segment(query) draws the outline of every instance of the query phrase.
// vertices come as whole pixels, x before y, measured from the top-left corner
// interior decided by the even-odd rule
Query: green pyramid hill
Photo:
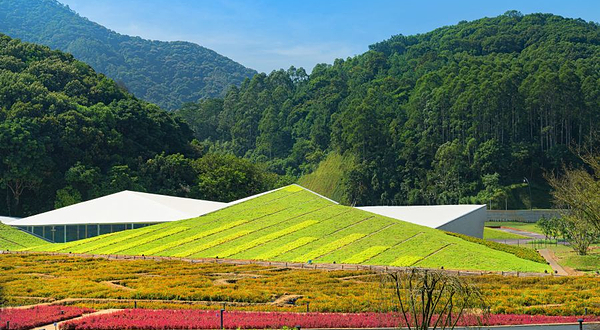
[[[99,254],[146,255],[198,258],[223,258],[298,262],[364,264],[371,265],[408,266],[465,270],[539,272],[552,270],[545,264],[519,258],[512,254],[496,250],[449,235],[442,231],[405,222],[334,203],[297,185],[292,185],[230,206],[215,212],[192,219],[164,223],[133,230],[129,230],[66,243],[44,245],[28,250]]]
[[[0,250],[19,250],[32,247],[43,245],[47,246],[48,242],[44,240],[20,230],[11,226],[0,223]]]

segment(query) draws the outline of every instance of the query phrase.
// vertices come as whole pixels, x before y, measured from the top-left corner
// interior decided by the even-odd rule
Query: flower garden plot
[[[277,260],[291,261],[295,258],[310,252],[322,245],[328,243],[344,236],[343,231],[359,226],[366,222],[370,217],[370,215],[366,214],[362,217],[354,217],[349,214],[349,212],[344,212],[320,223],[316,225],[309,230],[301,230],[285,238],[290,240],[305,236],[311,236],[313,235],[319,239],[306,245],[282,254],[277,257]],[[274,243],[280,243],[281,239],[273,242]],[[266,245],[272,245],[270,243]]]
[[[249,234],[252,231],[248,230],[243,230],[236,232],[208,242],[203,244],[198,245],[194,245],[194,246],[187,249],[183,252],[173,255],[175,257],[190,257],[188,256],[197,257],[201,257],[196,255],[208,249],[221,244],[231,241]]]
[[[303,262],[321,257],[342,247],[346,248],[346,246],[366,236],[394,223],[395,220],[384,218],[380,221],[372,221],[373,217],[368,217],[351,225],[345,227],[335,232],[323,235],[321,239],[296,250],[289,254],[282,255],[282,257],[289,258],[294,261]],[[342,260],[331,260],[338,262]]]
[[[250,231],[249,235],[231,242],[216,246],[204,252],[200,257],[209,257],[220,256],[226,253],[230,255],[234,252],[240,252],[236,247],[244,244],[256,244],[256,239],[263,239],[265,236],[278,231],[286,231],[288,226],[294,226],[296,221],[303,215],[312,213],[319,210],[325,206],[320,203],[314,203],[305,203],[296,209],[295,212],[287,212],[283,211],[238,227],[238,228]]]
[[[175,227],[171,226],[165,228],[158,233],[147,236],[143,236],[134,238],[133,241],[127,242],[127,241],[122,244],[119,244],[115,246],[110,246],[106,248],[102,248],[98,250],[94,250],[98,253],[108,254],[121,253],[125,254],[136,253],[135,248],[136,248],[143,244],[150,242],[172,235],[185,231],[189,230],[189,227],[179,226]]]
[[[50,324],[54,322],[60,321],[80,316],[86,313],[95,312],[92,309],[66,306],[37,306],[32,308],[22,309],[11,309],[13,308],[0,309],[0,330],[7,330],[7,322],[9,322],[9,330],[24,330],[33,328],[39,326]]]
[[[155,254],[157,255],[164,256],[188,256],[192,254],[187,250],[193,250],[197,252],[206,250],[206,247],[199,250],[195,246],[205,246],[215,240],[221,241],[220,244],[229,240],[222,241],[221,238],[226,237],[230,237],[234,232],[244,231],[245,235],[255,231],[261,227],[261,223],[266,222],[272,216],[285,210],[287,208],[281,205],[270,208],[263,213],[259,214],[246,215],[240,220],[235,220],[231,222],[238,224],[217,232],[212,232],[208,235],[192,240],[188,240],[189,235],[200,234],[204,228],[200,227],[193,227],[190,232],[171,236],[162,241],[155,241],[139,247],[140,250],[157,247],[162,244],[170,244],[170,247]],[[222,224],[222,226],[227,227],[229,222],[224,221],[214,222],[215,225]],[[189,226],[194,226],[194,223],[185,223]],[[172,244],[169,243],[181,242],[179,244]],[[212,244],[210,247],[217,246]]]
[[[427,234],[417,235],[393,247],[368,261],[367,263],[374,264],[381,264],[395,266],[409,266],[430,254],[449,244],[447,241],[440,240],[435,237],[430,237],[427,240]]]
[[[224,311],[224,328],[229,329],[276,329],[284,327],[292,328],[297,325],[303,328],[361,328],[394,327],[400,324],[401,315],[389,313],[385,314],[371,313],[350,314],[336,313],[316,313],[254,312]],[[60,330],[105,330],[120,329],[127,330],[131,329],[144,330],[173,329],[220,329],[220,315],[217,311],[179,310],[126,310],[100,316],[92,316],[84,319],[63,323]]]
[[[511,254],[491,249],[484,246],[460,245],[453,244],[447,247],[447,248],[416,263],[415,266],[422,267],[438,267],[443,266],[449,269],[479,270],[484,271],[490,271],[498,269],[511,269],[515,271],[528,272],[552,272],[551,266],[519,258]],[[484,256],[481,252],[484,248],[489,250]]]
[[[155,225],[137,229],[139,230],[131,230],[129,233],[127,230],[120,232],[120,235],[114,235],[109,238],[107,237],[99,241],[98,240],[91,244],[86,244],[85,246],[81,246],[68,250],[78,253],[94,253],[101,250],[114,248],[117,243],[120,247],[123,242],[146,235],[151,235],[156,232],[162,232],[162,226]],[[66,251],[64,248],[59,251]]]
[[[216,228],[205,230],[193,235],[185,237],[181,239],[176,240],[172,240],[167,243],[162,243],[158,246],[142,252],[142,254],[147,255],[152,255],[165,250],[184,244],[189,243],[202,238],[218,233],[222,231],[230,229],[245,223],[248,221],[246,220],[240,220],[238,221],[230,222]]]
[[[0,223],[0,250],[6,249],[13,250],[17,250],[47,244],[46,241],[34,236],[24,232],[16,228]]]
[[[327,256],[327,259],[334,261],[341,261],[344,263],[361,263],[366,262],[387,250],[399,244],[408,238],[417,234],[423,230],[419,227],[415,226],[410,226],[403,222],[397,221],[393,225],[373,234],[367,239],[360,240],[347,249],[343,249],[334,252]],[[380,248],[369,250],[374,246],[384,246],[388,247],[384,249]],[[357,256],[361,254],[361,258]],[[375,254],[375,251],[380,252]],[[364,252],[368,250],[370,252]]]
[[[287,307],[300,311],[305,310],[305,302],[309,301],[311,310],[325,312],[368,312],[381,311],[381,298],[379,276],[365,276],[371,272],[350,270],[334,271],[297,269],[277,270],[252,264],[239,266],[217,263],[190,263],[181,261],[127,260],[112,260],[59,255],[0,255],[0,281],[4,288],[4,293],[11,304],[29,304],[32,300],[19,300],[14,297],[83,298],[143,298],[152,299],[144,308],[186,308],[205,309],[200,305],[174,302],[167,306],[155,299],[207,300],[232,302],[237,301],[261,302],[260,310],[279,311],[279,307],[268,304],[273,299],[271,295],[302,295],[296,306]],[[524,277],[489,275],[467,277],[480,287],[493,313],[520,314],[575,315],[584,314],[584,307],[588,307],[588,314],[600,315],[600,277],[585,276],[573,277]],[[233,285],[216,285],[212,282],[221,276],[216,274],[241,274],[259,274],[258,278],[241,278]],[[76,306],[98,308],[132,308],[132,302],[81,302]],[[101,282],[108,280],[116,280],[135,291],[125,291],[113,288]]]
[[[72,253],[74,249],[80,247],[78,246],[89,244],[98,240],[103,240],[109,237],[115,236],[118,234],[122,234],[122,232],[117,232],[113,233],[110,233],[75,241],[64,243],[52,243],[40,246],[26,250],[35,251],[40,251],[55,252],[67,250],[71,249]],[[81,249],[76,251],[82,251]]]
[[[4,237],[0,237],[0,250],[18,250],[24,248],[24,245],[17,243],[8,239]]]
[[[404,317],[399,313],[301,313],[279,312],[258,312],[224,311],[223,316],[223,328],[228,329],[274,329],[286,327],[291,328],[298,326],[306,328],[389,328],[405,326]],[[89,317],[82,319],[66,322],[61,325],[61,330],[107,330],[120,329],[127,330],[131,329],[144,330],[173,329],[217,329],[221,327],[221,316],[219,311],[179,310],[148,310],[136,309],[119,311],[114,313]],[[510,325],[533,324],[576,323],[578,317],[574,316],[566,317],[561,316],[497,315],[491,315],[482,321],[487,325]],[[474,316],[468,315],[462,317],[458,323],[462,326],[477,326],[480,321]],[[599,321],[600,317],[592,316],[586,318],[586,322]]]
[[[306,254],[300,256],[292,260],[298,262],[305,262],[309,260],[313,260],[318,258],[327,253],[345,246],[350,244],[366,236],[365,234],[359,233],[354,233],[348,235],[329,243],[322,246]]]
[[[330,263],[334,263],[339,262],[357,254],[365,250],[367,248],[364,246],[369,246],[375,242],[381,242],[382,240],[375,238],[377,234],[384,232],[391,227],[397,225],[393,223],[385,226],[374,231],[369,233],[363,237],[355,241],[336,249],[327,252],[318,258],[318,262]]]
[[[195,245],[201,239],[209,240],[216,235],[227,230],[233,229],[250,221],[248,220],[240,220],[238,221],[227,222],[224,224],[218,222],[204,223],[192,226],[190,230],[165,237],[164,238],[143,244],[137,247],[138,252],[137,254],[162,256],[172,255],[174,249],[178,249],[182,247],[187,247]]]
[[[256,259],[261,260],[268,260],[276,257],[284,253],[295,249],[317,240],[317,238],[313,237],[301,237],[291,242],[273,249],[262,254],[257,256]]]
[[[312,220],[308,220],[297,224],[292,225],[288,227],[269,234],[264,234],[261,230],[262,237],[258,238],[246,243],[237,245],[219,253],[225,258],[232,256],[243,251],[247,250],[281,237],[311,226],[319,222]]]
[[[277,255],[293,250],[292,249],[284,250],[280,250],[281,247],[299,239],[303,237],[313,237],[318,238],[317,235],[320,237],[324,235],[328,232],[333,232],[338,229],[347,226],[341,219],[340,217],[345,211],[332,205],[327,207],[320,209],[315,213],[307,214],[301,217],[297,218],[297,220],[309,220],[318,219],[319,223],[315,224],[309,228],[302,229],[271,241],[264,244],[238,254],[235,258],[244,259],[266,259],[261,255],[266,254],[271,254],[273,250],[277,250],[281,252]],[[294,248],[298,248],[303,245],[298,245]],[[329,231],[324,231],[325,229]]]
[[[214,253],[219,256],[230,257],[238,259],[253,259],[256,255],[253,249],[264,245],[279,238],[286,237],[296,232],[310,228],[311,229],[321,221],[314,219],[320,219],[323,212],[327,212],[331,205],[319,203],[308,203],[303,207],[292,212],[283,212],[264,220],[266,224],[261,228],[256,230],[250,235],[241,239],[236,241],[234,246],[228,248],[220,247],[214,251],[206,251],[209,253]]]
[[[346,259],[342,260],[342,263],[351,264],[359,264],[368,260],[376,256],[389,249],[391,246],[372,246]]]
[[[171,249],[166,250],[160,253],[162,255],[174,256],[178,257],[185,256],[191,256],[200,253],[197,257],[209,257],[218,256],[225,248],[217,246],[249,234],[271,227],[288,220],[288,217],[293,216],[283,211],[278,211],[263,217],[252,220],[228,230],[224,230],[209,237],[202,238],[189,243],[176,246]],[[321,203],[312,203],[308,200],[303,202],[302,212],[315,211],[322,207]],[[245,235],[238,235],[232,234],[232,231],[243,231]],[[235,242],[237,244],[243,244],[244,240]],[[213,250],[205,251],[212,248]]]

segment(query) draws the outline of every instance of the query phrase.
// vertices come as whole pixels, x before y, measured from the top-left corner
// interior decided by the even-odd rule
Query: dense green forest
[[[260,192],[288,182],[249,161],[230,155],[207,154],[202,145],[195,140],[189,127],[177,117],[152,104],[137,99],[114,82],[68,54],[0,35],[0,202],[0,215],[22,216],[32,214],[126,189],[215,200],[228,201]]]
[[[215,151],[227,151],[254,161],[267,163],[270,170],[299,177],[314,171],[322,161],[326,160],[318,175],[300,181],[329,196],[336,195],[345,203],[361,205],[378,204],[389,205],[455,203],[491,203],[494,208],[550,207],[550,196],[543,175],[544,171],[560,170],[563,164],[577,164],[572,150],[599,146],[600,96],[600,26],[596,23],[546,14],[525,15],[512,11],[500,16],[440,28],[428,33],[411,36],[398,35],[370,46],[370,51],[356,57],[336,60],[332,65],[319,64],[308,74],[302,69],[292,68],[254,76],[240,87],[231,89],[224,98],[207,100],[183,106],[177,113],[190,124],[197,138]],[[335,165],[336,159],[347,163]],[[338,176],[338,183],[330,182]],[[326,182],[318,177],[331,179]]]
[[[231,84],[238,85],[246,78],[257,73],[211,50],[189,42],[172,42],[152,41],[119,34],[84,18],[55,0],[0,0],[0,32],[25,41],[41,44],[73,54],[78,59],[89,64],[97,71],[105,74],[118,82],[138,97],[158,105],[165,109],[175,109],[185,102],[195,102],[202,98],[222,96]]]

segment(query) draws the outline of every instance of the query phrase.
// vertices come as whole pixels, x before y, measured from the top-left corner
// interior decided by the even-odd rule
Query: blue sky
[[[81,15],[120,33],[156,40],[181,40],[193,42],[214,50],[248,67],[264,72],[292,66],[303,67],[309,71],[318,63],[332,63],[335,58],[344,58],[365,52],[370,44],[386,39],[395,34],[409,35],[426,32],[441,26],[455,24],[460,21],[500,15],[508,10],[518,10],[525,14],[535,12],[552,13],[567,17],[580,18],[590,21],[600,22],[600,0],[562,1],[551,0],[453,1],[348,0],[304,0],[300,1],[282,0],[261,1],[201,0],[58,0],[76,11]]]

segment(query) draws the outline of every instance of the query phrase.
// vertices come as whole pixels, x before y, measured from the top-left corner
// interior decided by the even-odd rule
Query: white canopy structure
[[[18,218],[8,217],[4,216],[0,216],[0,223],[6,224],[10,224],[12,222],[16,220],[18,220]]]
[[[83,202],[10,222],[10,225],[18,227],[55,241],[66,241],[94,236],[110,232],[140,227],[150,224],[187,219],[206,214],[227,207],[226,203],[192,199],[129,191],[123,191],[117,193]]]
[[[424,226],[432,228],[444,230],[481,238],[483,237],[483,229],[487,214],[486,205],[434,205],[432,206],[376,206],[356,207],[359,209],[380,215]]]

